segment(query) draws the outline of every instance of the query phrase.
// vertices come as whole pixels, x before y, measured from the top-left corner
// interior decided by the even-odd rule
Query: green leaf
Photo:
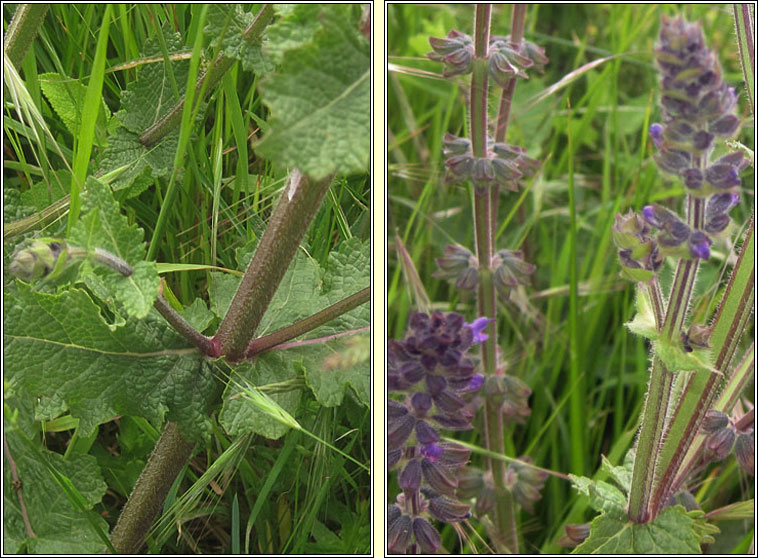
[[[613,466],[609,460],[604,456],[602,456],[602,469],[612,476],[615,481],[617,482],[624,492],[628,494],[631,487],[631,483],[634,461],[635,452],[631,449],[626,455],[622,466]]]
[[[369,286],[371,266],[370,255],[370,242],[353,238],[341,242],[335,249],[330,252],[324,277],[324,293],[329,305],[337,302]],[[345,314],[314,331],[314,336],[321,336],[331,333],[364,327],[370,324],[370,304],[365,304]]]
[[[193,328],[202,333],[211,323],[214,319],[214,315],[207,307],[204,301],[197,297],[192,303],[181,311],[179,313]]]
[[[314,36],[313,41],[299,48],[287,51],[280,70],[266,79],[261,85],[264,102],[270,107],[269,131],[255,147],[258,153],[283,167],[298,167],[301,172],[316,180],[324,178],[334,172],[345,174],[363,172],[368,168],[370,144],[370,50],[367,40],[358,32],[357,15],[350,5],[321,5],[319,16],[322,27]]]
[[[676,505],[663,510],[654,521],[646,524],[635,524],[628,520],[626,514],[622,512],[604,513],[592,520],[589,537],[572,552],[575,554],[621,554],[642,555],[701,554],[700,545],[713,540],[712,535],[719,530],[706,522],[702,511],[686,512],[683,506]]]
[[[626,497],[619,489],[610,484],[603,481],[595,481],[585,477],[580,477],[573,475],[569,475],[573,486],[579,492],[589,497],[591,507],[597,511],[624,515],[624,510],[626,506]]]
[[[217,388],[209,368],[197,350],[186,348],[186,341],[177,334],[153,311],[141,321],[130,317],[122,328],[108,324],[101,315],[101,310],[84,290],[74,289],[55,295],[34,292],[25,283],[17,283],[17,288],[5,292],[5,346],[6,381],[27,390],[35,397],[57,397],[65,401],[73,416],[80,419],[80,428],[84,436],[90,434],[97,426],[119,414],[142,416],[158,426],[166,419],[178,422],[187,439],[198,440],[210,433],[208,413]]]
[[[97,276],[111,291],[129,315],[139,318],[144,317],[150,310],[157,296],[160,282],[154,262],[144,262],[145,250],[142,230],[133,224],[129,225],[126,217],[122,215],[110,189],[94,178],[90,177],[87,182],[87,195],[82,217],[72,230],[70,242],[90,250],[100,248],[112,253],[131,265],[134,270],[130,276],[126,277],[109,269],[98,266],[83,267],[82,271],[84,282],[91,273]]]
[[[256,357],[254,364],[244,363],[236,367],[233,371],[232,381],[228,383],[224,398],[224,403],[218,420],[231,436],[236,437],[252,432],[275,440],[286,433],[289,427],[266,412],[249,400],[244,393],[245,384],[258,388],[294,379],[297,375],[290,357],[281,352],[273,351]],[[299,405],[301,394],[300,388],[266,395],[289,414],[293,416]]]
[[[38,76],[41,88],[53,109],[59,116],[70,133],[76,137],[80,130],[85,96],[87,88],[77,80],[57,73],[45,73]],[[100,132],[104,134],[110,117],[110,112],[103,98],[99,108],[96,126]]]
[[[213,38],[211,45],[213,49],[219,48],[225,56],[240,60],[244,69],[248,71],[253,71],[258,75],[266,75],[274,70],[274,63],[263,49],[261,43],[255,44],[244,40],[243,33],[256,17],[253,13],[244,11],[241,4],[212,4],[209,8],[204,33]]]
[[[120,126],[107,138],[107,145],[100,164],[101,173],[109,173],[115,171],[116,176],[110,183],[114,190],[128,190],[127,197],[138,195],[141,187],[149,185],[149,180],[138,180],[151,170],[157,176],[167,176],[173,163],[173,153],[176,148],[177,138],[173,136],[150,150],[146,150],[139,140],[138,134]],[[135,181],[139,181],[137,186],[130,188]],[[116,118],[121,119],[118,114]]]
[[[660,358],[668,370],[677,371],[704,371],[719,374],[711,365],[711,351],[700,349],[688,353],[684,351],[683,346],[680,342],[669,343],[662,339],[653,344],[655,354]]]
[[[240,278],[232,275],[220,272],[211,272],[208,288],[208,292],[210,303],[210,311],[219,318],[222,319],[226,313],[233,298],[239,284]]]
[[[153,64],[146,64],[140,67],[137,74],[137,80],[128,85],[121,98],[121,107],[124,112],[119,119],[127,129],[139,134],[162,117],[180,100],[186,86],[189,64],[189,60],[172,60],[172,61]],[[164,28],[163,33],[169,55],[183,50],[183,42],[180,34]],[[145,42],[143,57],[162,55],[159,40],[150,39]],[[178,93],[174,91],[173,82],[178,89]]]
[[[20,195],[20,199],[23,204],[27,206],[32,206],[39,211],[43,210],[55,202],[63,198],[68,193],[71,176],[69,170],[58,170],[51,173],[49,181],[42,180],[33,184],[28,190],[24,190]]]
[[[659,337],[655,321],[655,316],[646,287],[642,285],[638,284],[635,290],[635,305],[637,312],[632,321],[625,324],[631,332],[654,341],[658,339]]]
[[[370,337],[366,336],[351,336],[290,349],[286,352],[292,356],[297,354],[303,358],[306,382],[320,403],[325,406],[335,406],[341,404],[347,387],[351,387],[360,401],[367,407],[370,403]]]
[[[178,142],[178,130],[171,132],[158,144],[148,149],[139,142],[139,135],[161,118],[180,100],[186,86],[189,70],[189,60],[173,60],[167,63],[145,64],[139,68],[136,81],[130,83],[121,96],[121,110],[117,115],[122,124],[108,139],[108,145],[101,161],[101,171],[106,173],[127,167],[112,184],[116,190],[129,187],[136,178],[142,174],[146,166],[150,168],[154,176],[167,176],[172,169]],[[182,50],[182,42],[180,34],[164,30],[164,37],[169,55]],[[162,55],[158,40],[151,39],[145,42],[143,57]]]
[[[308,317],[370,285],[370,244],[355,238],[341,242],[329,255],[326,270],[321,270],[318,265],[301,251],[296,254],[266,312],[256,333],[258,337],[268,334]],[[321,342],[287,349],[286,353],[290,358],[302,361],[307,384],[322,405],[332,406],[341,404],[345,390],[351,386],[361,402],[368,405],[370,401],[370,373],[367,353],[359,338],[351,336],[326,342]],[[370,326],[370,304],[364,304],[309,332],[304,338],[315,339]],[[227,274],[213,273],[209,288],[211,311],[220,318],[225,314],[240,282],[240,278]],[[246,246],[237,250],[237,258],[241,264],[246,264],[252,255]]]
[[[234,371],[253,386],[293,381],[302,369],[307,384],[321,405],[334,406],[342,403],[346,389],[352,388],[359,400],[367,406],[370,402],[370,350],[366,346],[366,336],[349,336],[332,340],[271,351],[256,357],[252,364],[242,364]],[[297,253],[285,275],[262,321],[257,336],[265,335],[307,317],[370,285],[370,244],[356,239],[351,239],[340,244],[329,256],[327,269],[323,271],[301,251]],[[239,389],[232,384],[227,389],[224,406],[220,416],[222,423],[231,435],[253,432],[273,438],[283,435],[288,428],[243,399]],[[367,303],[308,333],[307,338],[313,339],[368,326],[370,322],[370,309]],[[241,279],[230,275],[214,273],[209,290],[212,311],[219,316],[223,316]],[[288,412],[293,415],[301,394],[298,390],[271,394],[272,398]],[[250,251],[246,248],[237,251],[238,260],[249,261]]]
[[[27,516],[35,536],[28,536],[24,522],[17,492],[12,483],[11,469],[5,456],[4,479],[4,503],[3,508],[4,530],[3,548],[6,553],[26,553],[46,555],[63,554],[99,554],[106,547],[93,528],[93,521],[104,534],[110,529],[104,519],[93,512],[84,512],[76,508],[67,497],[63,489],[51,474],[49,467],[53,468],[70,482],[84,499],[84,503],[89,510],[101,500],[107,488],[94,457],[75,453],[65,458],[27,441],[19,431],[6,430],[5,438],[17,472]]]
[[[284,15],[280,9],[281,5],[276,5],[277,12],[281,16],[276,23],[267,27],[266,32],[267,41],[265,45],[266,53],[279,63],[283,60],[286,51],[298,48],[311,42],[316,32],[320,28],[319,17],[319,12],[323,9],[323,5],[311,3],[307,4],[284,5],[290,8]]]

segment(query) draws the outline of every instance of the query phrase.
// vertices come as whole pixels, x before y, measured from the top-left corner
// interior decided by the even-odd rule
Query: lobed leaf
[[[86,86],[74,79],[57,73],[45,73],[39,75],[40,86],[53,109],[58,115],[70,133],[76,137],[80,132]],[[97,116],[97,126],[100,132],[104,133],[111,115],[109,109],[102,99]]]
[[[207,15],[204,33],[213,38],[211,45],[213,49],[219,49],[225,56],[240,60],[245,70],[254,72],[258,75],[266,75],[274,70],[274,63],[263,49],[264,43],[254,44],[244,39],[243,33],[255,19],[255,15],[251,12],[244,11],[241,4],[211,4]]]
[[[713,541],[712,534],[719,531],[716,527],[707,523],[701,511],[687,512],[683,506],[678,505],[667,508],[660,513],[653,522],[642,524],[631,523],[624,512],[604,513],[595,518],[590,525],[590,535],[585,541],[574,549],[573,554],[606,554],[651,555],[684,554],[701,554],[700,544]]]
[[[92,512],[90,518],[67,499],[62,488],[51,474],[48,467],[52,467],[71,482],[80,495],[84,497],[84,502],[89,510],[103,498],[107,488],[94,457],[75,453],[65,458],[61,455],[24,441],[24,437],[19,431],[7,430],[5,436],[10,453],[14,461],[21,487],[26,513],[35,536],[29,536],[25,528],[19,501],[7,460],[4,469],[4,495],[3,516],[4,526],[3,551],[9,553],[26,553],[46,555],[63,554],[99,554],[106,547],[93,528],[91,522],[96,521],[102,533],[107,533],[109,528],[105,520]]]
[[[142,230],[133,224],[129,225],[126,217],[122,215],[110,189],[99,181],[91,177],[87,181],[87,194],[81,219],[74,225],[69,239],[71,243],[88,249],[101,248],[117,256],[132,266],[134,271],[130,276],[126,277],[102,266],[82,267],[82,278],[86,281],[89,274],[96,274],[100,282],[111,291],[129,315],[139,318],[146,316],[156,299],[160,282],[154,262],[144,262],[145,250]]]
[[[72,289],[55,295],[35,292],[27,285],[19,282],[16,289],[5,292],[4,356],[6,367],[6,380],[26,390],[36,398],[57,398],[64,402],[73,416],[79,419],[82,433],[87,436],[95,427],[119,414],[142,416],[157,425],[168,419],[178,422],[186,438],[197,440],[210,433],[209,410],[217,389],[209,368],[196,349],[187,349],[185,342],[153,311],[140,321],[130,317],[122,327],[109,324],[102,318],[101,311],[84,290]]]
[[[262,82],[261,87],[264,101],[271,111],[270,130],[255,147],[258,153],[283,167],[297,167],[304,174],[318,181],[335,172],[342,174],[365,172],[368,167],[370,143],[370,89],[369,44],[358,30],[357,17],[351,6],[339,5],[321,5],[319,16],[322,28],[314,34],[313,41],[286,53],[280,70]]]

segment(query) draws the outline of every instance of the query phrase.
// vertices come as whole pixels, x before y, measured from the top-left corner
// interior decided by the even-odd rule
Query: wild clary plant
[[[369,48],[361,6],[263,5],[254,14],[237,5],[193,5],[180,13],[193,21],[187,36],[161,27],[150,28],[139,70],[121,93],[121,111],[113,116],[101,98],[114,6],[103,7],[94,62],[88,85],[64,75],[43,78],[45,97],[76,141],[74,155],[60,148],[26,86],[37,70],[25,63],[25,80],[18,75],[25,49],[7,44],[3,76],[13,104],[6,109],[32,131],[6,143],[36,154],[45,179],[19,192],[16,199],[43,207],[4,227],[9,275],[4,283],[5,459],[5,550],[11,552],[54,553],[138,553],[171,490],[173,506],[162,522],[181,525],[189,497],[199,499],[211,483],[216,494],[229,488],[230,474],[218,485],[213,476],[236,471],[257,434],[271,440],[286,438],[277,456],[259,455],[244,470],[245,483],[261,480],[262,492],[228,502],[234,528],[229,548],[275,550],[262,533],[258,544],[250,533],[280,471],[302,442],[284,435],[294,431],[319,438],[307,429],[314,415],[349,401],[365,410],[370,400],[366,333],[369,327],[369,242],[353,235],[346,221],[345,239],[335,244],[330,232],[323,255],[305,253],[301,246],[331,186],[352,176],[366,180],[370,140]],[[217,227],[220,206],[233,224],[236,262],[245,272],[206,274],[207,300],[190,288],[191,304],[182,305],[159,273],[179,269],[217,269],[215,259],[199,266],[155,263],[161,249],[173,243],[167,224],[198,203],[213,218],[213,256],[222,235]],[[134,472],[134,462],[116,461],[105,471],[88,451],[100,427],[118,416],[163,432],[134,486],[121,484],[120,467]],[[261,206],[249,169],[247,127],[230,71],[236,66],[261,78],[250,92],[267,107],[263,136],[251,143],[259,171],[258,184],[279,186],[277,202]],[[116,491],[132,491],[112,532],[102,515],[106,473],[118,478]],[[209,469],[184,496],[175,482],[198,446],[208,451]],[[19,6],[7,40],[34,38],[45,14]],[[76,428],[65,457],[45,446],[41,422]],[[346,452],[321,439],[340,459],[337,470],[367,476],[366,450]],[[148,186],[160,196],[148,248],[133,215],[150,218]],[[223,132],[231,128],[240,157],[227,178],[223,178]],[[307,534],[294,542],[283,533],[282,547],[309,554],[312,518],[299,525]],[[366,524],[348,549],[337,536],[330,540],[341,552],[367,551],[369,530]],[[244,193],[247,212],[258,211],[267,218],[246,224],[233,209]],[[218,95],[211,140],[204,127],[210,94]],[[357,423],[337,445],[359,448],[362,443]],[[62,168],[44,168],[51,143],[61,156]],[[18,235],[46,226],[45,237],[33,235],[19,243]],[[158,553],[166,537],[159,529],[151,543]],[[336,213],[345,220],[337,192],[331,193]],[[124,430],[119,451],[127,454],[129,438]],[[240,518],[249,518],[246,535],[239,533]],[[287,500],[278,501],[278,514],[287,510]]]
[[[708,323],[693,323],[688,317],[694,292],[709,287],[695,284],[699,267],[710,260],[714,251],[734,229],[728,212],[740,202],[740,173],[748,164],[742,150],[733,151],[723,144],[739,130],[736,90],[723,81],[722,70],[715,53],[706,47],[700,25],[664,16],[655,55],[660,74],[662,122],[650,125],[649,135],[656,149],[655,162],[665,174],[680,181],[685,190],[684,216],[660,204],[647,205],[640,211],[617,216],[613,232],[624,277],[636,283],[637,315],[629,325],[630,330],[650,340],[652,352],[649,384],[636,445],[624,466],[614,467],[605,461],[604,469],[620,486],[575,476],[575,487],[588,496],[600,514],[587,530],[568,533],[571,538],[584,541],[575,550],[579,553],[675,554],[700,552],[702,544],[712,542],[717,528],[709,523],[688,491],[705,465],[713,459],[723,459],[734,447],[741,469],[753,476],[754,417],[752,408],[746,412],[740,402],[741,393],[754,375],[755,344],[745,349],[740,341],[749,328],[754,305],[754,225],[752,217],[742,237],[742,247],[716,311]],[[676,266],[669,293],[664,294],[661,282],[668,261]]]
[[[388,392],[404,395],[402,401],[389,400],[387,419],[388,445],[388,468],[398,468],[398,483],[402,491],[395,504],[388,506],[388,552],[395,554],[437,553],[441,546],[441,536],[427,519],[432,518],[448,523],[460,521],[469,517],[469,507],[455,499],[456,477],[470,455],[470,451],[457,443],[442,442],[438,428],[454,430],[470,429],[475,409],[465,398],[465,394],[479,390],[484,376],[475,372],[475,362],[465,354],[476,343],[480,343],[487,338],[482,332],[489,320],[481,318],[468,325],[461,314],[436,312],[431,315],[419,313],[412,315],[405,341],[390,341],[388,351]]]
[[[476,242],[474,251],[460,245],[449,245],[438,262],[437,277],[448,279],[459,289],[476,292],[478,317],[468,326],[461,314],[417,313],[411,317],[404,342],[389,342],[388,390],[404,394],[403,401],[388,401],[389,466],[397,469],[401,493],[388,510],[389,551],[397,553],[438,552],[442,544],[438,532],[428,521],[429,516],[450,524],[469,518],[468,506],[453,497],[473,503],[475,513],[485,524],[497,552],[518,552],[516,504],[528,509],[545,481],[545,472],[534,469],[528,474],[529,460],[510,466],[497,457],[489,457],[485,470],[464,467],[469,451],[455,444],[439,445],[440,434],[428,425],[428,416],[444,429],[470,429],[476,407],[482,407],[485,444],[491,455],[505,456],[506,422],[522,420],[528,413],[529,388],[516,377],[508,375],[497,345],[497,298],[506,298],[513,287],[526,282],[535,269],[518,250],[497,250],[495,243],[500,192],[517,191],[520,180],[533,176],[540,163],[528,157],[524,148],[506,143],[505,138],[517,78],[527,78],[526,69],[539,69],[548,62],[543,49],[523,38],[526,5],[514,5],[510,36],[490,35],[491,5],[476,5],[473,36],[452,29],[445,38],[430,37],[430,59],[442,63],[444,77],[471,74],[467,115],[470,126],[470,137],[460,137],[447,133],[443,140],[447,184],[470,184],[474,198],[473,214]],[[487,108],[491,83],[502,91],[497,119],[490,122]],[[476,339],[481,350],[478,368],[464,354]]]

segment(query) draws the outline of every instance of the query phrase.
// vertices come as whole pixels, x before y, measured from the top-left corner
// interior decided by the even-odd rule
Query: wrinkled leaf
[[[145,245],[143,241],[143,231],[133,224],[129,225],[125,216],[121,215],[119,208],[109,188],[90,176],[87,181],[87,194],[81,218],[73,228],[69,239],[70,243],[91,250],[100,248],[112,253],[133,267],[134,271],[130,276],[126,277],[103,266],[91,266],[83,269],[85,283],[87,271],[94,273],[124,307],[127,313],[138,318],[144,317],[150,310],[157,296],[160,282],[154,262],[144,261],[145,253]]]
[[[142,416],[159,426],[166,419],[178,422],[186,438],[197,440],[210,433],[208,411],[217,389],[209,368],[196,349],[188,349],[186,342],[171,329],[154,310],[143,320],[129,318],[123,327],[112,326],[103,319],[100,309],[84,290],[72,289],[56,295],[34,292],[28,285],[19,282],[16,289],[5,292],[5,313],[4,350],[6,380],[26,390],[35,397],[56,397],[65,401],[73,417],[80,419],[82,434],[87,435],[100,424],[119,414]]]
[[[717,528],[706,522],[702,511],[686,512],[683,506],[673,506],[663,510],[654,521],[646,524],[633,524],[623,512],[604,513],[593,520],[590,527],[590,536],[572,552],[576,554],[601,554],[608,555],[617,554],[638,555],[701,554],[700,544],[713,541],[712,534],[718,532]]]
[[[25,552],[44,555],[65,554],[99,554],[106,547],[92,527],[90,521],[96,521],[103,533],[108,533],[109,527],[103,518],[92,512],[89,521],[84,512],[77,510],[67,498],[62,488],[51,474],[45,463],[70,480],[74,486],[83,497],[89,510],[101,500],[107,488],[94,457],[73,453],[65,459],[61,455],[29,443],[25,443],[20,433],[6,430],[5,437],[20,481],[25,508],[34,537],[28,536],[21,512],[21,508],[6,454],[4,458],[4,500],[3,511],[4,529],[3,550],[8,553]]]
[[[86,86],[75,79],[56,73],[45,73],[38,76],[41,88],[53,109],[59,116],[70,133],[76,137],[80,133],[82,114],[86,90]],[[104,133],[111,113],[103,99],[97,116],[97,126],[100,132]]]
[[[323,27],[315,33],[313,41],[285,53],[281,69],[264,80],[261,86],[264,101],[271,111],[270,130],[254,148],[260,155],[273,161],[284,168],[297,167],[305,174],[316,180],[323,178],[334,172],[342,174],[365,172],[368,167],[370,143],[370,50],[367,40],[358,32],[357,15],[350,5],[321,5],[320,20]]]
[[[243,33],[255,19],[253,12],[245,11],[241,4],[211,4],[208,12],[204,33],[213,39],[211,45],[213,49],[219,48],[219,40],[221,44],[221,51],[226,56],[240,60],[245,70],[252,71],[259,75],[264,75],[273,71],[274,65],[272,61],[262,48],[262,43],[252,43],[243,39]]]

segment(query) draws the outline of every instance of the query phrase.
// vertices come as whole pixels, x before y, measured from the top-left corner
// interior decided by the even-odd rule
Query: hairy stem
[[[682,469],[687,454],[698,432],[705,413],[713,407],[719,392],[725,395],[732,393],[739,384],[745,382],[743,369],[731,370],[738,343],[750,326],[750,318],[754,310],[755,292],[755,247],[754,220],[751,219],[739,257],[712,325],[711,346],[716,357],[713,366],[716,372],[702,370],[689,374],[674,414],[669,424],[659,451],[656,491],[652,498],[651,509],[653,517],[678,487],[687,472]],[[728,413],[731,408],[719,409]]]
[[[25,56],[37,35],[39,30],[43,23],[50,4],[46,3],[38,4],[19,4],[6,32],[4,43],[4,51],[13,65],[20,69]]]
[[[651,376],[642,417],[642,424],[639,434],[632,479],[633,479],[629,497],[628,513],[631,520],[636,523],[645,523],[650,519],[649,502],[652,494],[655,475],[656,460],[650,457],[656,455],[664,427],[673,378],[672,372],[668,371],[657,356],[653,361]]]
[[[174,329],[199,349],[206,355],[211,357],[215,357],[219,356],[218,349],[212,338],[207,337],[195,329],[171,307],[162,295],[158,295],[154,303],[155,308]]]
[[[333,177],[316,182],[303,176],[296,170],[290,175],[290,182],[283,192],[252,260],[249,265],[227,312],[220,325],[214,340],[222,354],[232,361],[244,358],[247,348],[297,249],[318,209]]]
[[[492,185],[494,192],[474,186],[474,216],[476,243],[476,255],[479,263],[478,276],[479,280],[477,292],[478,315],[492,319],[487,328],[488,339],[481,346],[483,373],[493,382],[498,373],[496,357],[497,345],[496,310],[496,292],[492,267],[492,259],[494,255],[494,237],[496,216],[493,210],[497,200],[497,186]],[[488,88],[487,59],[489,40],[491,5],[478,5],[475,9],[474,32],[475,55],[472,74],[469,113],[471,125],[472,152],[475,157],[485,157],[487,152],[487,108]],[[513,499],[505,483],[506,464],[500,460],[488,459],[488,468],[492,473],[496,497],[494,516],[494,528],[496,547],[499,552],[519,552]],[[485,399],[484,421],[486,449],[499,454],[504,454],[504,431],[501,403],[497,394],[493,394]]]
[[[118,554],[137,554],[142,546],[153,521],[162,508],[167,494],[176,478],[192,454],[194,444],[187,442],[182,436],[176,423],[169,422],[162,433],[126,504],[111,535],[111,541]]]
[[[318,312],[287,327],[278,330],[270,334],[254,340],[249,344],[246,353],[246,357],[250,358],[273,347],[295,338],[324,324],[370,300],[370,286]]]

